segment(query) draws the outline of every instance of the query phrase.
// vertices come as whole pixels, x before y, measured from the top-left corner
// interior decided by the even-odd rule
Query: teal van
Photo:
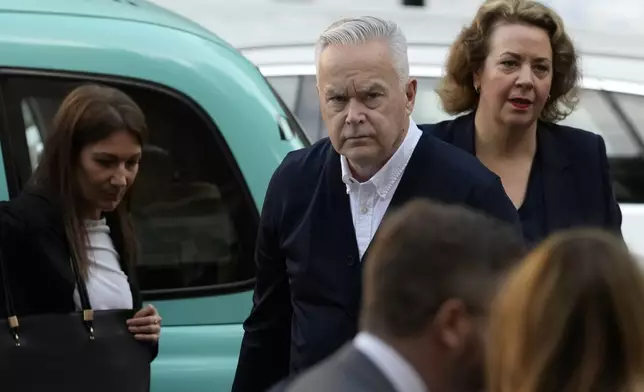
[[[298,124],[258,70],[232,47],[204,29],[168,11],[141,0],[0,0],[0,146],[4,165],[0,165],[0,200],[17,195],[37,164],[51,120],[65,94],[83,82],[99,82],[118,87],[133,97],[145,112],[151,132],[149,143],[145,148],[133,204],[143,255],[138,271],[145,301],[156,305],[164,319],[159,355],[152,367],[152,392],[200,391],[230,391],[243,332],[241,324],[250,311],[254,277],[253,256],[259,213],[271,174],[288,152],[309,145]]]

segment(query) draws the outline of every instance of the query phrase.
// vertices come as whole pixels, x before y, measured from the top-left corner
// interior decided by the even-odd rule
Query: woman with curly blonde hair
[[[487,392],[629,392],[642,391],[644,371],[644,313],[640,310],[644,299],[644,280],[642,272],[623,242],[598,229],[579,229],[554,235],[537,248],[511,273],[495,299],[490,317],[487,363]]]
[[[526,239],[531,243],[537,243],[553,231],[576,226],[589,226],[606,228],[621,236],[621,213],[612,190],[605,144],[601,136],[582,130],[555,124],[572,112],[577,102],[577,89],[580,77],[577,53],[560,17],[547,6],[533,0],[487,0],[479,9],[472,23],[463,29],[450,49],[445,74],[438,92],[445,111],[453,115],[462,114],[457,119],[420,127],[426,131],[477,156],[481,162],[500,177],[506,192],[518,210]]]

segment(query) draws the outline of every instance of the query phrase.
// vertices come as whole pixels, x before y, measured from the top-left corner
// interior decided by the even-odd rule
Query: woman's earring
[[[476,94],[479,94],[480,92],[480,87],[476,85],[474,87]]]

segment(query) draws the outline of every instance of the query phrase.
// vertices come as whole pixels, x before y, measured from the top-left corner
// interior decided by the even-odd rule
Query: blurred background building
[[[337,7],[356,10],[396,9],[401,7],[404,2],[413,3],[424,3],[423,11],[427,12],[467,16],[471,16],[482,1],[478,0],[233,0],[151,0],[155,2],[180,13],[195,7],[208,14],[212,12],[219,13],[223,16],[233,14],[235,19],[228,19],[227,23],[234,23],[234,20],[244,17],[253,19],[262,17],[263,11],[281,6],[312,6]],[[632,0],[542,0],[561,13],[567,23],[580,28],[589,28],[630,33],[637,32],[644,34],[644,26],[641,22],[644,18],[644,1]]]

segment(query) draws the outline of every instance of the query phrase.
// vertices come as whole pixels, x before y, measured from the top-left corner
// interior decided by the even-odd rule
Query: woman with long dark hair
[[[74,90],[64,100],[54,120],[53,130],[46,139],[42,158],[26,189],[17,197],[3,204],[0,210],[2,233],[0,237],[5,270],[16,314],[23,316],[39,314],[67,313],[82,310],[79,286],[87,293],[92,310],[139,309],[142,303],[135,274],[138,252],[137,243],[128,209],[131,186],[137,175],[146,126],[143,112],[126,94],[114,88],[97,85],[85,85]],[[149,341],[155,356],[160,332],[160,316],[153,306],[149,305],[134,314],[127,323],[136,340]],[[4,291],[0,289],[0,297],[4,297]],[[78,275],[84,284],[79,285]]]

